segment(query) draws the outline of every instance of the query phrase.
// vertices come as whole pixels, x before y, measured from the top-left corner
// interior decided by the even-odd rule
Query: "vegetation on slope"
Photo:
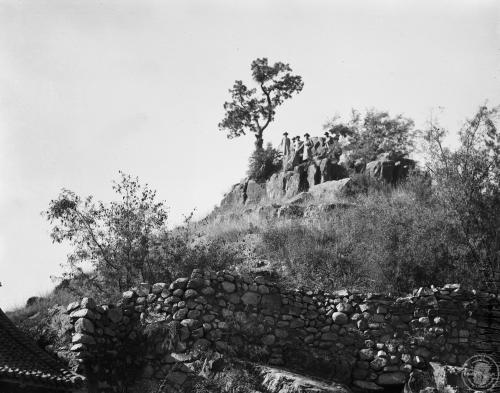
[[[112,301],[122,291],[140,281],[169,281],[174,277],[186,275],[194,268],[214,270],[233,269],[243,272],[269,271],[282,285],[330,291],[344,287],[361,290],[406,292],[418,286],[437,285],[452,281],[475,287],[482,286],[500,267],[500,138],[495,126],[497,111],[482,107],[475,116],[466,123],[460,134],[460,146],[454,151],[444,148],[442,141],[445,132],[436,124],[431,124],[425,135],[429,157],[426,170],[414,173],[403,183],[393,186],[379,182],[362,175],[353,175],[349,194],[344,197],[352,203],[350,208],[332,211],[312,218],[280,219],[235,211],[195,223],[188,217],[185,224],[173,230],[166,230],[167,210],[151,188],[124,174],[115,184],[118,200],[111,203],[95,202],[91,197],[84,199],[65,189],[52,203],[46,213],[51,224],[54,241],[68,241],[75,247],[68,258],[66,273],[60,286],[64,291],[46,297],[40,302],[10,315],[36,333],[35,323],[55,304],[65,305],[74,297],[91,296],[100,302]]]

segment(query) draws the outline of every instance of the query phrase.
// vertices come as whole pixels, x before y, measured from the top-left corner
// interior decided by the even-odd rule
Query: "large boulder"
[[[334,162],[330,158],[326,158],[321,160],[319,165],[319,169],[320,175],[319,173],[321,183],[328,181],[334,180],[338,180],[349,177],[347,170],[344,166]]]
[[[395,180],[396,182],[402,180],[404,180],[408,175],[411,170],[415,169],[416,163],[415,161],[407,158],[403,158],[395,162],[394,173]]]
[[[395,160],[386,154],[378,157],[377,159],[366,164],[365,172],[371,177],[376,179],[385,181],[388,183],[395,183],[405,179],[411,170],[415,168],[416,162],[408,158],[399,158]]]
[[[281,172],[281,171],[272,175],[270,179],[266,183],[266,190],[267,198],[271,201],[279,201],[285,195],[288,181],[294,174],[294,171]]]
[[[308,187],[318,184],[321,182],[321,176],[320,169],[315,163],[311,163],[308,167],[307,172],[307,179]]]
[[[244,182],[238,183],[232,186],[230,190],[224,197],[221,202],[221,208],[228,208],[233,206],[242,205],[244,204],[246,196],[246,181]]]
[[[286,187],[285,194],[286,198],[290,198],[298,194],[303,191],[307,191],[308,187],[307,178],[307,172],[305,164],[302,164],[294,168],[294,172],[286,182]]]
[[[308,191],[314,198],[318,202],[332,202],[330,203],[337,202],[342,196],[342,194],[349,184],[350,180],[349,178],[345,178],[340,180],[330,181],[323,183],[310,187]]]
[[[394,161],[383,158],[370,162],[366,164],[366,168],[365,170],[368,176],[379,180],[383,180],[389,183],[392,183],[394,178]]]
[[[283,169],[286,171],[293,171],[295,167],[301,164],[302,162],[303,151],[303,147],[302,147],[296,151],[291,152],[291,154],[284,160],[283,165]]]
[[[246,193],[245,204],[256,204],[260,202],[266,195],[266,183],[258,183],[253,180],[249,180],[246,187]]]

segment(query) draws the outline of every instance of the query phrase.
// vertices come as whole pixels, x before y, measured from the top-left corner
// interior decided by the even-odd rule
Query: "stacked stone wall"
[[[111,391],[138,378],[167,383],[178,388],[186,381],[189,370],[184,364],[192,351],[215,351],[235,355],[258,362],[285,367],[345,383],[363,390],[374,391],[405,383],[412,371],[426,369],[431,361],[460,366],[470,356],[480,353],[500,353],[500,303],[498,293],[465,290],[456,285],[447,285],[441,288],[420,288],[404,298],[382,294],[364,294],[344,290],[331,293],[318,293],[303,291],[287,291],[261,277],[252,279],[225,272],[211,273],[194,270],[190,278],[180,278],[171,283],[143,284],[123,294],[123,299],[115,306],[96,306],[88,298],[67,308],[74,326],[73,348],[94,385],[94,391]]]

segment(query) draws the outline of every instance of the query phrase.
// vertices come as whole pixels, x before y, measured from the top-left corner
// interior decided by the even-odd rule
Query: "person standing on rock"
[[[316,154],[319,159],[325,158],[328,153],[328,146],[327,141],[325,137],[320,137],[320,144],[318,148],[316,150]]]
[[[289,138],[288,137],[288,133],[286,132],[283,133],[283,138],[280,145],[280,152],[282,153],[283,157],[285,157],[289,155],[291,151],[291,142]]]
[[[326,145],[331,149],[332,147],[335,143],[335,139],[333,135],[331,135],[328,131],[324,133],[326,140]]]
[[[294,150],[297,152],[300,148],[301,141],[300,140],[300,136],[296,136],[293,138],[294,142]]]
[[[303,160],[303,161],[307,161],[311,159],[312,157],[312,151],[313,143],[310,138],[310,135],[307,133],[304,134],[305,139],[304,143]]]

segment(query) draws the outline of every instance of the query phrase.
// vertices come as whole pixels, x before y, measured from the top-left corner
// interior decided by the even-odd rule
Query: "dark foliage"
[[[256,149],[250,157],[249,162],[248,177],[259,183],[264,182],[269,179],[271,175],[281,170],[282,163],[281,159],[281,155],[279,151],[273,148],[271,144],[268,144],[266,149]]]
[[[224,103],[225,114],[224,118],[219,124],[219,129],[227,133],[228,139],[244,135],[249,132],[254,134],[256,149],[261,149],[263,145],[263,132],[274,119],[277,107],[283,104],[283,102],[301,91],[303,87],[302,77],[291,74],[292,70],[288,64],[278,62],[269,66],[267,58],[258,58],[251,63],[252,78],[258,88],[249,88],[240,80],[235,81],[234,86],[229,91],[231,95],[231,101]]]

